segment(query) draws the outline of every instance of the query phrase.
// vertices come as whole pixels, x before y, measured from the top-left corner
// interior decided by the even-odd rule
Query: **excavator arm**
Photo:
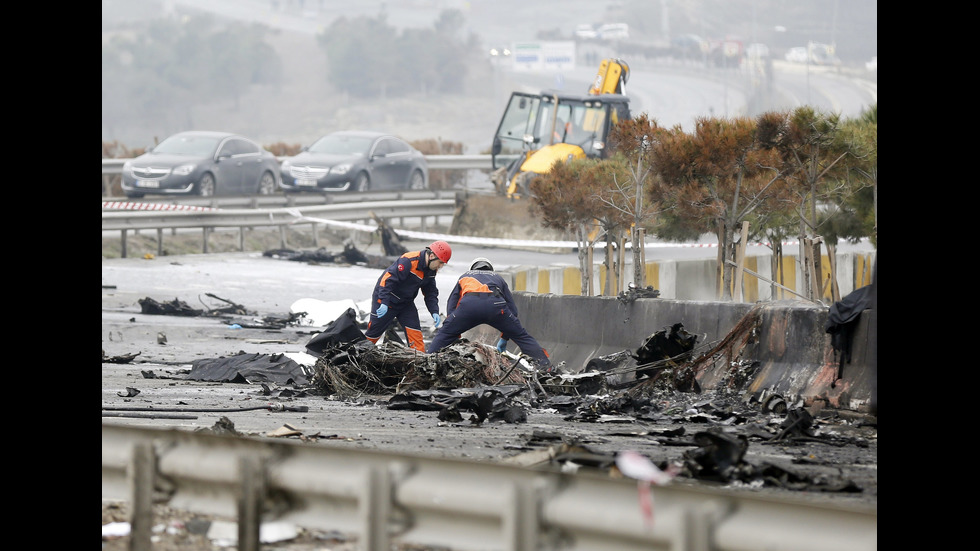
[[[598,95],[612,93],[621,94],[625,94],[625,85],[628,80],[630,69],[626,62],[620,59],[609,58],[602,61],[592,85],[588,91],[589,95]]]

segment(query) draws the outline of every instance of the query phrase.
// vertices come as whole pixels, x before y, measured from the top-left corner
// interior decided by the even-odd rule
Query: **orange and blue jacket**
[[[518,311],[510,290],[504,278],[495,272],[486,270],[471,270],[464,273],[457,282],[447,301],[447,316],[452,314],[466,295],[471,293],[492,294],[505,301],[511,313],[517,318]]]
[[[404,254],[383,272],[378,281],[374,293],[374,300],[382,304],[386,304],[390,307],[395,308],[414,302],[421,289],[426,307],[430,313],[438,313],[438,290],[435,280],[436,271],[429,269],[424,260],[424,251],[412,251]]]

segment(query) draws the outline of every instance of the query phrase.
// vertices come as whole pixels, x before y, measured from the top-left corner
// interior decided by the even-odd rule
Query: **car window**
[[[233,156],[240,153],[241,151],[237,141],[233,139],[229,139],[222,145],[218,153],[218,157],[227,156]]]
[[[410,146],[406,143],[399,140],[389,139],[385,141],[388,142],[389,148],[391,153],[406,153],[410,151]]]
[[[260,149],[258,145],[250,141],[243,139],[236,139],[237,146],[240,154],[254,154],[259,153]]]
[[[152,149],[153,153],[162,154],[193,156],[210,156],[215,150],[221,139],[220,137],[200,136],[175,135],[166,139]]]
[[[348,155],[355,154],[363,156],[367,155],[372,143],[372,139],[358,136],[327,135],[319,139],[308,148],[308,151],[315,153],[336,154]]]
[[[388,139],[380,139],[377,143],[374,149],[371,154],[374,156],[385,156],[392,152],[391,144],[392,140]]]
[[[254,154],[258,152],[258,147],[249,141],[237,138],[230,138],[223,144],[219,153],[219,156],[235,156],[249,154]]]

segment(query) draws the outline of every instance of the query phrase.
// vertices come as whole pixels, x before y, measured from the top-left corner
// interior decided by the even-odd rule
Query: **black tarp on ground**
[[[283,385],[291,384],[298,385],[308,385],[313,368],[306,367],[282,354],[241,353],[235,356],[193,360],[191,370],[187,377],[191,380],[239,383],[258,383],[267,382]]]
[[[358,326],[357,313],[354,309],[349,308],[338,318],[328,324],[324,330],[316,335],[306,344],[306,348],[309,353],[316,356],[322,355],[327,349],[350,343],[354,343],[366,339],[365,335]]]

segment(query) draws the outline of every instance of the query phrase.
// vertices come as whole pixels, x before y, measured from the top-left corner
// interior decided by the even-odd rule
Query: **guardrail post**
[[[392,508],[393,495],[392,488],[392,476],[385,467],[372,466],[367,469],[362,493],[359,497],[359,511],[362,540],[358,547],[362,551],[386,551],[390,550],[389,524]]]
[[[314,247],[319,248],[319,244],[318,227],[315,222],[311,224],[312,234]]]
[[[503,526],[505,549],[516,551],[540,548],[537,533],[540,525],[539,484],[529,485],[512,484],[508,489],[511,505],[503,516]]]
[[[121,244],[120,254],[121,258],[127,258],[127,230],[123,229],[121,232],[120,242]]]
[[[239,230],[239,248],[240,252],[245,252],[245,227],[240,225]]]
[[[209,252],[208,241],[209,240],[210,228],[204,226],[203,231],[203,237],[202,251],[205,255]]]
[[[284,249],[288,248],[287,241],[287,230],[285,225],[278,226],[280,235],[280,248]]]
[[[157,256],[163,256],[163,228],[157,228]]]
[[[267,488],[266,472],[263,460],[253,456],[242,456],[239,466],[239,474],[241,482],[241,493],[238,505],[238,551],[260,551],[260,529],[263,505]]]
[[[130,531],[130,551],[151,551],[152,547],[151,541],[153,514],[152,508],[153,504],[152,500],[155,483],[156,460],[152,442],[138,442],[133,446],[130,466],[129,481],[131,493]]]

